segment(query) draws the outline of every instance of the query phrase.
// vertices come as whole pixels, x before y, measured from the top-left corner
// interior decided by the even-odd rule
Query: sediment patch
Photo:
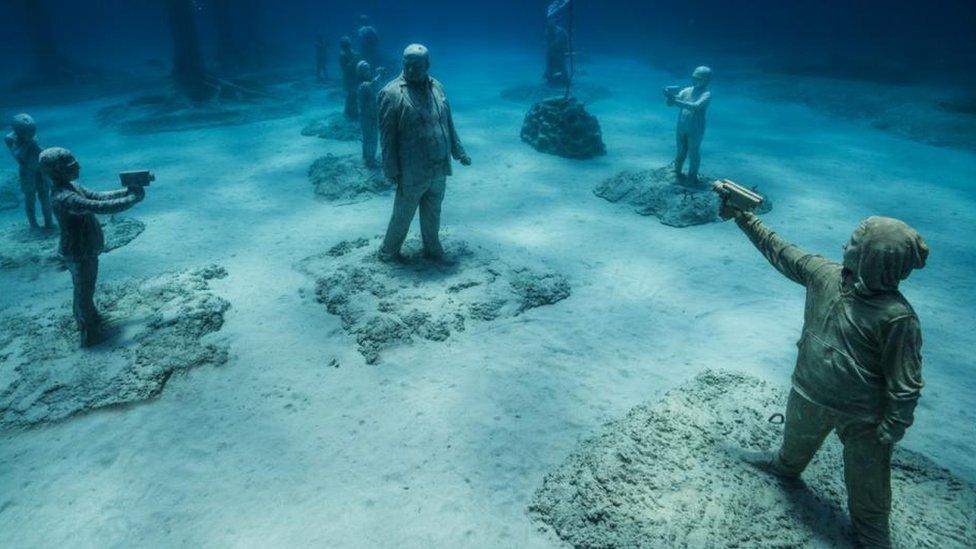
[[[741,450],[771,450],[779,446],[782,426],[769,423],[770,415],[784,411],[788,390],[745,375],[721,371],[707,371],[666,394],[660,401],[638,406],[621,419],[606,425],[545,477],[529,508],[530,514],[553,529],[558,536],[571,546],[592,548],[659,547],[851,547],[840,443],[832,435],[803,476],[805,483],[789,483],[760,472],[740,460]],[[976,547],[976,487],[962,481],[921,454],[896,447],[892,471],[893,502],[892,527],[895,547]]]
[[[102,343],[89,349],[81,349],[69,302],[60,307],[39,311],[8,309],[0,312],[0,429],[37,426],[59,421],[97,409],[143,401],[157,396],[173,374],[195,367],[221,365],[227,361],[227,345],[202,341],[204,337],[220,330],[230,304],[210,290],[210,281],[228,276],[223,268],[216,265],[99,288],[97,300],[109,337]]]
[[[329,313],[339,316],[344,330],[356,340],[360,352],[369,364],[378,362],[384,349],[418,340],[445,341],[455,333],[465,331],[472,323],[489,322],[520,315],[531,309],[553,304],[570,297],[571,287],[565,276],[542,267],[512,264],[502,261],[486,250],[469,246],[464,242],[447,242],[446,253],[456,263],[450,266],[421,258],[418,240],[410,240],[405,247],[405,258],[403,262],[385,263],[377,258],[380,238],[340,242],[327,252],[301,260],[297,267],[316,282],[312,298],[325,306]]]

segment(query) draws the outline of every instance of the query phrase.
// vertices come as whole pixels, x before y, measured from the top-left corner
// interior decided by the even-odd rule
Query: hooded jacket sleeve
[[[736,219],[736,223],[773,267],[789,279],[804,286],[808,286],[813,280],[818,269],[833,264],[828,260],[818,255],[809,253],[786,241],[765,225],[759,217],[747,211]]]
[[[389,179],[396,180],[400,177],[398,141],[398,130],[400,114],[400,104],[399,89],[385,88],[379,94],[379,111],[380,135],[382,150],[382,162],[384,175]]]
[[[913,422],[915,408],[924,384],[921,373],[922,364],[921,351],[922,339],[918,319],[913,314],[895,319],[889,324],[884,335],[882,354],[882,367],[885,379],[885,407],[882,420],[882,428],[896,441],[902,438],[906,430]]]

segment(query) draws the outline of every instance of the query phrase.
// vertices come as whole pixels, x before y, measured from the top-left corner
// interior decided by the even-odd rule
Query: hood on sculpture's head
[[[886,217],[873,216],[864,220],[854,232],[849,242],[844,248],[844,268],[854,276],[856,290],[863,295],[897,290],[900,282],[908,277],[913,270],[924,268],[928,257],[929,249],[925,241],[916,230],[900,220]]]

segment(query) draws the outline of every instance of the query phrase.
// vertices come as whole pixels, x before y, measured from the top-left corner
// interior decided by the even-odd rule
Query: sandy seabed
[[[0,433],[0,546],[110,546],[551,547],[566,543],[527,512],[538,489],[599,427],[710,369],[732,370],[785,388],[791,373],[803,310],[803,291],[773,271],[732,224],[715,223],[676,229],[594,196],[593,189],[619,172],[655,169],[672,161],[674,112],[663,106],[659,89],[674,78],[640,64],[597,58],[585,68],[588,82],[614,82],[613,94],[586,106],[600,121],[608,155],[582,162],[537,153],[518,139],[527,104],[501,98],[504,89],[532,84],[538,77],[538,58],[494,54],[493,63],[438,57],[432,73],[446,85],[460,134],[475,163],[450,179],[443,213],[446,234],[511,266],[541,265],[570,281],[568,298],[488,322],[475,322],[439,341],[420,337],[382,349],[380,362],[369,366],[342,319],[314,299],[317,278],[296,268],[297,262],[329,252],[336,244],[381,235],[389,218],[392,196],[381,192],[350,201],[317,200],[308,170],[319,157],[359,155],[359,143],[300,136],[308,121],[327,117],[342,107],[323,91],[312,91],[304,113],[237,126],[123,136],[98,126],[96,114],[117,98],[35,108],[43,144],[72,147],[84,167],[82,183],[97,189],[113,188],[120,170],[150,168],[158,175],[146,201],[125,214],[146,224],[138,238],[102,258],[100,283],[112,288],[217,263],[228,275],[207,281],[207,292],[229,304],[219,330],[199,339],[227,347],[222,367],[178,368],[152,401],[80,414],[69,420]],[[976,298],[971,282],[976,253],[969,235],[976,234],[976,155],[900,138],[863,123],[726,88],[717,70],[702,170],[762,189],[776,200],[766,220],[785,237],[835,259],[859,219],[875,213],[903,218],[918,228],[933,248],[930,267],[913,275],[904,288],[923,324],[926,386],[916,422],[901,445],[969,483],[976,481],[976,375],[971,371]],[[54,268],[36,277],[18,268],[0,271],[0,315],[69,314],[70,279]],[[0,211],[0,226],[23,222],[21,210]]]

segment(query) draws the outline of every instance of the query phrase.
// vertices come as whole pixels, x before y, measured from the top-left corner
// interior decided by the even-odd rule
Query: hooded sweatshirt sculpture
[[[835,429],[844,446],[844,467],[849,509],[854,530],[861,544],[871,547],[890,547],[889,515],[891,502],[890,465],[893,444],[902,438],[906,430],[913,422],[914,410],[922,388],[919,319],[897,287],[915,269],[924,267],[928,254],[928,246],[915,230],[897,219],[870,216],[856,230],[845,248],[843,266],[807,252],[781,238],[752,213],[739,213],[735,221],[777,271],[807,288],[805,320],[787,408],[783,443],[777,455],[753,460],[760,467],[780,476],[799,477],[829,433]]]

